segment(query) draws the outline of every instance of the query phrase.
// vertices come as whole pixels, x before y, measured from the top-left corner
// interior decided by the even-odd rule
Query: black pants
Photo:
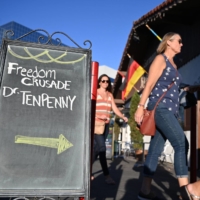
[[[104,176],[110,175],[109,174],[109,172],[107,164],[106,155],[106,147],[105,142],[109,132],[109,124],[106,124],[105,129],[103,134],[94,134],[94,146],[93,159],[93,163],[99,154],[99,158],[100,162],[103,172]]]

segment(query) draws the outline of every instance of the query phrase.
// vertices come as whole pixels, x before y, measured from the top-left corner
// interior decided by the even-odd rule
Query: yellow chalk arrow
[[[64,136],[65,135],[60,134],[58,139],[54,138],[47,138],[29,137],[20,135],[16,135],[15,138],[15,143],[20,143],[34,145],[47,147],[54,148],[58,149],[57,154],[59,154],[63,152],[67,149],[73,146],[73,144],[68,141]]]

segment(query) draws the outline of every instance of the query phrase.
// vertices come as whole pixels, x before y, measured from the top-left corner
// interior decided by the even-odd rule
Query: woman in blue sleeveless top
[[[154,199],[155,197],[154,193],[150,190],[152,179],[157,167],[158,158],[163,150],[167,138],[173,147],[175,152],[174,157],[174,165],[175,171],[180,187],[188,185],[188,167],[187,162],[188,142],[182,129],[178,121],[179,97],[179,86],[182,80],[181,76],[178,71],[176,65],[173,60],[173,57],[177,54],[181,52],[181,47],[183,46],[181,38],[179,34],[170,32],[165,35],[159,45],[157,49],[158,54],[153,61],[151,65],[149,70],[149,74],[147,82],[142,94],[138,108],[135,114],[135,120],[139,125],[143,119],[144,107],[145,103],[149,96],[148,109],[152,110],[160,97],[166,90],[167,92],[159,104],[156,109],[155,117],[156,125],[156,131],[155,136],[151,138],[150,146],[147,157],[145,161],[144,168],[144,176],[141,189],[138,196],[139,200],[145,200]],[[173,86],[167,91],[169,85],[174,82]]]

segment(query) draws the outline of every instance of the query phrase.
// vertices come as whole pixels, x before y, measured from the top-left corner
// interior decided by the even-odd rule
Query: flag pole
[[[135,92],[139,92],[139,91],[134,85],[133,88],[137,91]]]
[[[130,54],[127,53],[127,55],[130,59],[131,58]]]
[[[149,27],[147,23],[146,26],[161,42],[163,40]]]

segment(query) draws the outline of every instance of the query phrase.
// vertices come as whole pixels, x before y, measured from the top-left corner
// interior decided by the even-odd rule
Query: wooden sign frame
[[[54,196],[77,197],[83,197],[89,199],[90,178],[91,110],[91,50],[87,49],[76,48],[38,44],[5,39],[7,40],[3,40],[0,57],[0,65],[1,69],[0,80],[0,142],[1,153],[0,158],[1,163],[0,172],[0,196],[8,197],[16,197],[20,196],[29,197]],[[58,143],[60,139],[62,144]]]

